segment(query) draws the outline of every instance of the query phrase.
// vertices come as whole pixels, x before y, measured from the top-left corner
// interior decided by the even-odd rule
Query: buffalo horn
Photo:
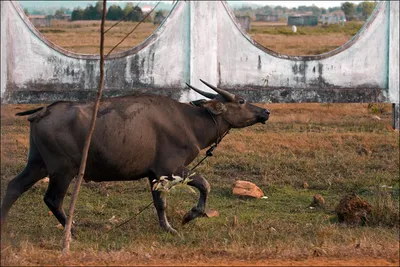
[[[218,88],[214,86],[213,86],[206,82],[201,79],[200,80],[200,81],[218,93],[223,96],[229,101],[231,102],[234,101],[235,97],[235,95],[228,92],[224,90]]]
[[[186,83],[186,85],[198,93],[208,98],[213,99],[217,96],[216,94],[212,94],[212,93],[205,92],[190,85],[191,84]]]

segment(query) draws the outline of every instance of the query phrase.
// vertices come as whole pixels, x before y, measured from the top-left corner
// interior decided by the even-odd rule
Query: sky
[[[253,0],[245,1],[236,1],[228,0],[228,2],[231,6],[235,6],[240,3],[241,4],[246,4],[246,3],[259,5],[262,6],[268,5],[273,6],[281,5],[289,8],[296,7],[302,5],[309,6],[313,4],[321,8],[322,7],[326,8],[333,7],[337,7],[341,5],[341,4],[347,0],[337,1],[264,1],[266,0],[260,1]],[[57,0],[59,1],[17,1],[24,7],[30,8],[53,7],[58,7],[63,6],[68,7],[73,9],[76,6],[81,6],[85,7],[89,3],[93,4],[97,1],[63,1]],[[108,0],[107,2],[110,4],[117,2],[123,5],[128,2],[139,2],[126,0],[118,1]],[[150,2],[155,3],[159,1],[146,0],[141,1],[144,2]],[[163,1],[161,2],[172,4],[173,1]],[[348,1],[357,4],[363,1]]]
[[[340,1],[257,1],[253,1],[249,0],[251,1],[239,1],[242,2],[249,2],[254,4],[275,6],[279,5],[291,8],[296,7],[302,5],[307,5],[305,6],[313,5],[313,4],[319,7],[329,8],[330,7],[340,6],[342,2],[352,2],[356,4],[357,4],[363,1],[350,1],[346,0]],[[108,1],[111,2],[133,2],[131,1]],[[150,1],[148,0],[144,2],[158,2],[156,1]],[[228,2],[239,2],[237,1],[230,1],[228,0]],[[163,1],[166,2],[173,2],[171,1]]]
[[[275,6],[279,5],[291,8],[296,7],[302,5],[307,5],[305,6],[313,5],[313,4],[319,7],[323,7],[326,8],[339,6],[344,2],[352,2],[356,4],[357,4],[363,1],[350,1],[346,0],[340,1],[257,1],[253,1],[249,0],[251,1],[239,1],[242,2],[249,2],[254,4]],[[148,2],[158,2],[156,1],[145,1]],[[238,2],[236,1],[230,1],[228,0],[228,2]],[[129,1],[122,1],[125,2],[131,2]],[[164,1],[167,2],[173,2],[171,1]]]
[[[284,6],[289,8],[296,7],[303,5],[309,6],[314,4],[315,5],[321,8],[322,7],[326,8],[339,6],[344,2],[351,2],[357,4],[363,1],[349,1],[343,0],[345,1],[244,1],[246,2],[250,2],[255,4],[266,5],[276,6],[279,5]]]

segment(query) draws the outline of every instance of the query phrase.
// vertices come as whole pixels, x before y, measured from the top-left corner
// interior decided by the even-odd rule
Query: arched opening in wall
[[[101,1],[19,1],[18,2],[31,22],[48,40],[65,49],[72,52],[84,54],[99,54],[101,12],[102,5]],[[134,29],[141,20],[148,15],[146,19],[112,52],[113,54],[127,50],[138,45],[151,35],[164,20],[173,6],[172,3],[157,2],[127,1],[107,1],[106,33],[104,48],[106,54],[130,32]],[[119,20],[123,20],[114,26]],[[112,27],[108,32],[107,30]]]
[[[340,47],[350,40],[361,28],[373,12],[377,4],[377,1],[349,1],[345,2],[331,1],[315,1],[315,3],[305,4],[301,2],[294,3],[288,3],[294,1],[283,1],[278,5],[268,5],[268,1],[265,1],[266,5],[257,4],[238,7],[233,2],[228,2],[234,9],[235,14],[242,26],[246,24],[246,17],[250,17],[249,26],[244,26],[251,38],[263,46],[278,53],[295,56],[304,55],[316,55],[325,53]]]

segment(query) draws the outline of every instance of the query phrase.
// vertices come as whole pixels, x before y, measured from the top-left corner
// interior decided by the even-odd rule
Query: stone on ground
[[[325,201],[321,194],[316,194],[315,196],[314,194],[313,200],[310,206],[313,207],[320,208],[324,208],[325,204]]]
[[[235,182],[233,186],[233,194],[239,196],[244,196],[249,197],[260,198],[264,196],[264,194],[260,188],[253,183],[247,181],[239,180]]]
[[[213,217],[217,217],[219,216],[219,212],[217,210],[213,209],[210,209],[205,212],[205,216],[209,218]]]

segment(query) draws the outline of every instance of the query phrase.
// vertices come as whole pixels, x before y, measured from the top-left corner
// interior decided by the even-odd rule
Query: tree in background
[[[311,7],[312,15],[317,16],[321,14],[321,9],[313,4]]]
[[[83,9],[82,11],[82,9],[78,7],[79,8],[77,8],[72,11],[71,18],[72,21],[80,20],[84,20],[86,19],[85,17],[85,13]]]
[[[127,21],[140,21],[143,17],[143,13],[140,7],[136,6],[135,8],[132,3],[127,3],[123,11],[123,15],[127,17],[124,19]]]
[[[140,7],[134,7],[132,3],[127,3],[124,9],[121,8],[120,5],[115,4],[109,7],[107,11],[106,20],[119,20],[126,16],[125,21],[140,21],[143,17],[143,13]],[[74,9],[71,15],[71,21],[80,20],[100,20],[102,12],[102,2],[98,1],[95,6],[89,5],[83,10],[79,7]]]
[[[263,13],[266,14],[273,14],[274,10],[271,6],[267,5],[262,8],[263,9]]]
[[[100,1],[97,1],[95,7],[94,6],[95,12],[94,10],[95,15],[95,19],[97,20],[101,20],[102,18],[103,5],[102,1],[98,0]]]
[[[279,5],[274,7],[274,12],[278,14],[283,14],[287,13],[289,9],[287,7],[283,7]]]
[[[69,9],[67,9],[63,7],[55,11],[54,16],[57,19],[63,18],[61,17],[66,14],[68,10]]]
[[[101,1],[97,1],[95,6],[89,5],[84,9],[84,20],[100,20],[102,15],[102,3]]]
[[[332,7],[328,8],[328,13],[334,12],[342,10],[341,7]]]
[[[114,5],[110,6],[107,12],[106,17],[107,20],[120,20],[124,15],[124,13],[122,9],[119,5]]]
[[[366,1],[359,3],[356,8],[356,12],[360,14],[362,14],[362,18],[366,20],[372,13],[376,6],[376,2],[371,2]]]
[[[297,9],[298,11],[303,13],[304,12],[311,11],[308,9],[310,8],[304,5],[301,5],[300,7],[299,5]]]
[[[354,3],[347,2],[343,2],[341,6],[341,10],[345,13],[346,19],[350,21],[351,20],[353,19],[356,11],[356,7]]]

